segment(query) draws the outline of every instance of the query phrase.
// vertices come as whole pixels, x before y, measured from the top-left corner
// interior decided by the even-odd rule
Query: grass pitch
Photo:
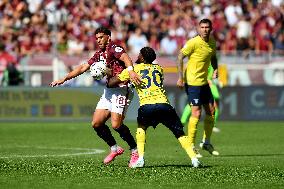
[[[109,149],[106,144],[99,139],[87,123],[0,123],[0,189],[11,188],[99,188],[194,188],[284,188],[284,140],[282,136],[284,132],[284,122],[219,122],[220,133],[213,133],[212,142],[220,153],[220,157],[213,157],[206,152],[201,150],[204,167],[196,169],[191,167],[190,161],[177,141],[166,128],[160,125],[156,130],[150,127],[147,133],[147,140],[145,157],[146,161],[146,167],[138,169],[131,169],[127,167],[130,154],[127,150],[123,155],[118,157],[113,163],[107,166],[102,164],[102,160],[107,154]],[[126,143],[120,139],[116,132],[112,132],[120,145],[127,149]],[[135,135],[136,123],[127,123]],[[199,141],[201,137],[202,124],[200,124],[198,136]]]

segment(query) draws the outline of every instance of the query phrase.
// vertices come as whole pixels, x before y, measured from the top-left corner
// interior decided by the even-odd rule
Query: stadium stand
[[[0,43],[4,44],[5,50],[16,59],[16,63],[32,62],[34,56],[47,57],[62,56],[66,57],[71,56],[88,58],[97,47],[95,43],[94,32],[97,27],[102,26],[109,27],[113,32],[113,40],[121,44],[131,53],[135,54],[139,41],[154,48],[159,55],[175,57],[177,52],[187,39],[196,35],[196,24],[201,18],[208,17],[213,21],[214,30],[213,34],[217,40],[218,49],[223,62],[236,62],[240,63],[263,62],[272,57],[284,56],[284,0],[267,0],[263,1],[255,0],[250,1],[246,0],[239,1],[233,0],[197,0],[193,1],[183,0],[97,0],[1,0],[0,5]],[[0,54],[0,70],[4,70],[6,65],[5,60]]]

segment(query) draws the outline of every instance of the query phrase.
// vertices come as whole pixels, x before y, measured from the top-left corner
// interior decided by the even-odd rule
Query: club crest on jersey
[[[122,52],[123,50],[123,48],[117,46],[116,48],[115,46],[115,51],[118,52]]]
[[[199,99],[193,99],[195,104],[198,104]]]

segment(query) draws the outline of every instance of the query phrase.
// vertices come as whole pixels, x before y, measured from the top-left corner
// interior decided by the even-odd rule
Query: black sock
[[[110,147],[116,144],[116,142],[113,136],[112,135],[110,130],[108,126],[106,125],[102,125],[104,126],[100,126],[96,128],[93,129],[97,132],[97,135],[105,141]]]
[[[126,141],[130,148],[130,149],[134,149],[138,147],[137,146],[136,142],[129,129],[126,125],[123,124],[118,128],[114,130],[117,131],[120,135],[121,138],[125,141]]]

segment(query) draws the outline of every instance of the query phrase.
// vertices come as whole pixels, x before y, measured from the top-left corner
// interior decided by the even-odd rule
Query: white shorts
[[[96,109],[103,109],[108,110],[111,112],[117,113],[123,115],[125,115],[133,97],[133,92],[132,88],[127,86],[122,86],[124,87],[109,88],[105,88],[103,94],[100,99],[96,107]]]

